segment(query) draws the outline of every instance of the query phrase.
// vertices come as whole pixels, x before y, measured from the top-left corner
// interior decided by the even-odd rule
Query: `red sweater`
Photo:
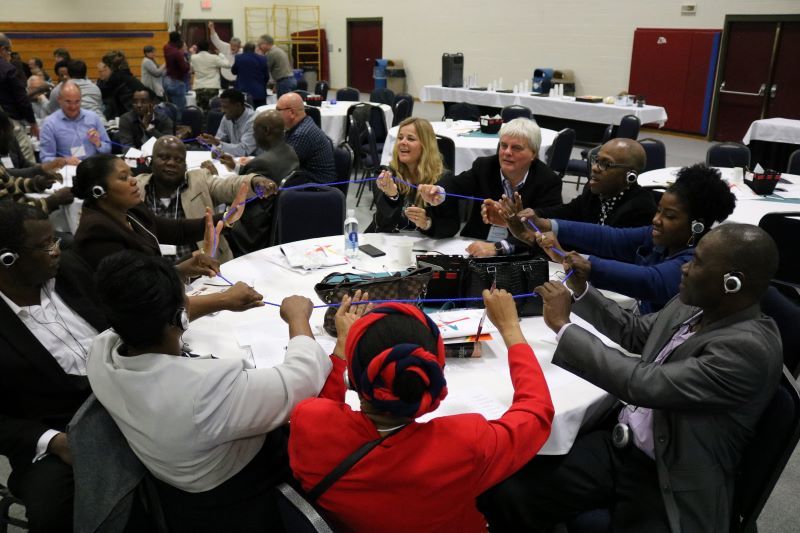
[[[508,355],[511,377],[515,392],[512,405],[500,419],[488,421],[478,414],[464,414],[437,418],[425,423],[411,423],[371,451],[322,495],[317,502],[337,524],[337,531],[410,531],[485,532],[485,520],[475,507],[475,498],[519,469],[533,457],[549,436],[553,414],[553,406],[543,374],[530,346],[518,343],[510,348]],[[335,363],[322,394],[325,398],[308,399],[298,404],[292,415],[289,448],[291,468],[305,490],[309,490],[346,457],[363,444],[380,436],[372,422],[360,412],[352,410],[344,401],[343,373],[346,362],[333,357]]]

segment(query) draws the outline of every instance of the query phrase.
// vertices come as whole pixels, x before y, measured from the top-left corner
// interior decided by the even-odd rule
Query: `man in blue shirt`
[[[255,116],[255,112],[245,105],[244,94],[234,89],[227,89],[220,94],[221,109],[224,114],[215,137],[209,134],[202,134],[198,137],[205,143],[219,148],[225,153],[236,157],[256,155],[261,152],[257,147],[253,131],[253,123]]]
[[[63,84],[58,100],[61,109],[48,117],[42,125],[40,137],[40,154],[42,163],[60,157],[64,157],[69,165],[78,165],[82,159],[99,153],[111,153],[111,144],[101,118],[95,113],[89,110],[81,109],[81,91],[77,84],[70,80]]]

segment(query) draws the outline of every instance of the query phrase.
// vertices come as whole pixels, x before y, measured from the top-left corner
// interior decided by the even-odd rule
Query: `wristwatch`
[[[501,241],[499,241],[494,243],[494,247],[497,255],[504,255],[505,251],[505,249],[503,246]]]

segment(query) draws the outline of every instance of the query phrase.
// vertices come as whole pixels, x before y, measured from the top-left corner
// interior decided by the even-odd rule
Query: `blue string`
[[[562,257],[566,257],[566,254],[561,250],[555,247],[549,247],[549,250],[553,251],[553,252]],[[526,223],[533,229],[538,233],[542,233],[540,229],[530,220],[526,218]]]

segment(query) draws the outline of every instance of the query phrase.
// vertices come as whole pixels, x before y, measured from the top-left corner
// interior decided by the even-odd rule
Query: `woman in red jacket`
[[[485,520],[474,505],[476,496],[509,476],[533,457],[549,436],[554,409],[541,368],[521,331],[512,296],[503,290],[483,293],[488,316],[499,330],[507,347],[510,372],[515,391],[512,404],[500,419],[488,421],[478,414],[443,416],[421,424],[414,419],[436,409],[446,395],[444,346],[436,324],[420,310],[407,304],[389,303],[364,313],[358,305],[351,311],[347,297],[336,316],[339,335],[333,357],[334,367],[319,398],[302,401],[292,413],[289,449],[291,468],[305,491],[309,491],[341,462],[367,442],[384,439],[316,499],[340,531],[442,531],[477,532],[485,530]],[[345,403],[344,371],[346,366],[351,387],[359,393],[362,409],[356,412]]]

